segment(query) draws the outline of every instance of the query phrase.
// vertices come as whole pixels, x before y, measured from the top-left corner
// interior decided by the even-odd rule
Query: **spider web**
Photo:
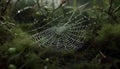
[[[79,14],[75,11],[69,11],[71,12],[67,12],[66,15],[72,15],[70,16],[65,20],[67,21],[64,21],[64,19],[63,15],[59,16],[41,27],[38,28],[33,30],[33,31],[44,28],[45,27],[48,25],[52,25],[49,27],[48,27],[44,30],[38,32],[32,35],[33,41],[34,39],[34,44],[37,46],[43,47],[47,47],[62,49],[74,49],[81,48],[83,45],[85,38],[85,33],[88,26],[86,23],[86,22],[90,19],[85,16],[80,14]],[[55,23],[57,24],[54,24]]]

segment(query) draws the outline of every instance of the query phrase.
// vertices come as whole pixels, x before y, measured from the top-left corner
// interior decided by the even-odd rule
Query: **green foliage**
[[[3,13],[6,15],[2,16],[1,15],[2,13],[0,12],[0,60],[0,69],[46,69],[44,68],[51,69],[120,69],[119,65],[120,63],[120,55],[119,57],[120,51],[120,26],[119,22],[120,18],[119,19],[120,12],[119,8],[120,8],[119,2],[120,2],[119,0],[89,0],[90,7],[87,7],[86,11],[80,14],[84,14],[90,17],[90,25],[87,31],[86,32],[86,38],[85,42],[84,47],[76,51],[71,50],[67,51],[61,51],[52,49],[48,47],[49,48],[41,48],[33,45],[33,40],[32,42],[31,35],[33,33],[26,33],[34,28],[39,27],[54,19],[57,16],[64,15],[64,19],[61,20],[61,22],[65,22],[69,15],[65,15],[65,13],[74,9],[74,8],[71,8],[61,7],[57,9],[45,8],[35,8],[36,10],[32,12],[35,9],[30,10],[26,10],[28,11],[22,15],[28,23],[21,23],[22,21],[18,24],[16,20],[15,22],[12,17],[8,16],[7,13]],[[12,13],[8,10],[6,11],[14,15],[16,11],[20,9],[34,5],[36,3],[32,1],[34,0],[21,0],[16,2],[16,6],[12,7],[13,9],[13,13]],[[27,16],[29,17],[32,15],[35,20],[36,18],[36,22],[32,23],[28,21],[30,20],[26,20]],[[7,0],[0,0],[0,10],[1,12],[1,6],[5,7],[6,2],[5,1]],[[112,4],[113,4],[111,9],[110,6],[111,6],[109,1],[113,1]],[[76,1],[78,0],[74,0],[74,7],[76,6]],[[87,2],[87,0],[82,0],[81,3]],[[56,25],[56,22],[52,23]],[[83,8],[82,11],[84,11]],[[76,12],[79,13],[81,12]],[[25,17],[23,16],[26,15]],[[36,23],[35,25],[33,24]]]
[[[22,53],[26,50],[24,49],[30,48],[31,44],[32,44],[32,40],[27,39],[29,38],[29,35],[21,30],[22,29],[16,28],[12,29],[11,28],[11,32],[14,36],[14,38],[0,46],[0,55],[1,53],[0,58],[1,56],[0,63],[1,61],[0,65],[1,68],[1,65],[4,66],[2,68],[4,69],[4,68],[9,66],[7,66],[7,62],[11,64],[13,63],[15,64],[17,62],[21,60],[22,59],[20,58],[19,58],[21,54]],[[1,60],[6,59],[7,59],[7,61],[3,61]],[[6,64],[4,65],[2,64],[1,63],[5,62],[4,63]],[[9,68],[11,68],[11,66],[10,64]],[[19,62],[21,63],[23,61]],[[33,56],[34,58],[34,55]],[[4,57],[5,56],[7,57]],[[13,68],[13,65],[12,66]]]
[[[19,10],[24,8],[27,7],[35,5],[35,4],[34,0],[22,0],[14,2],[15,6],[14,4],[13,12],[16,12]],[[13,14],[14,14],[15,13],[13,13]]]
[[[98,44],[102,46],[103,46],[107,47],[106,46],[111,49],[113,50],[116,49],[114,50],[119,50],[120,49],[119,45],[120,47],[119,41],[120,43],[120,24],[110,25],[112,24],[106,24],[106,26],[105,24],[99,32],[98,30],[98,36],[96,38],[96,42],[100,43]]]
[[[74,64],[72,69],[101,69],[102,66],[101,66],[97,64],[89,63],[85,63],[83,62],[79,64]]]
[[[32,41],[33,40],[28,39],[31,37],[26,33],[24,32],[20,29],[16,29],[16,28],[12,30],[14,34],[14,38],[9,44],[9,42],[6,44],[5,45],[10,47],[14,47],[18,49],[16,50],[20,50],[20,51],[24,49],[26,47],[31,45]]]
[[[13,33],[12,35],[11,29],[14,24],[6,21],[7,22],[0,21],[0,45],[12,39],[13,37]]]
[[[16,69],[16,66],[14,64],[10,64],[8,67],[8,69]]]

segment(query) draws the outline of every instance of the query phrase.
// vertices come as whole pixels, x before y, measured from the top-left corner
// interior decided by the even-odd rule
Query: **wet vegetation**
[[[44,6],[44,4],[38,2],[42,0],[0,0],[0,69],[120,69],[120,17],[120,1],[118,0],[64,0],[60,0],[64,2],[61,2],[56,8],[52,3],[52,7],[50,6]],[[85,37],[84,44],[83,42],[82,47],[78,47],[77,49],[67,49],[53,48],[50,46],[39,46],[33,43],[36,41],[32,39],[33,34],[40,32],[52,26],[57,24],[60,20],[62,24],[63,23],[66,22],[69,18],[70,15],[66,14],[66,13],[70,11],[74,11],[75,8],[77,12],[76,16],[79,14],[86,16],[86,22],[84,22],[84,25],[87,25],[87,29],[86,29],[84,37]],[[52,21],[52,24],[45,25],[49,22],[53,20],[62,15],[63,15],[64,18],[58,20],[53,22]],[[78,20],[82,17],[78,17],[78,19],[75,19],[71,22],[74,23]],[[46,42],[45,40],[41,40],[42,43]],[[41,27],[44,27],[41,29],[37,29]],[[58,30],[57,32],[61,31],[62,30]],[[69,1],[71,2],[66,2]],[[46,44],[41,44],[44,45]]]

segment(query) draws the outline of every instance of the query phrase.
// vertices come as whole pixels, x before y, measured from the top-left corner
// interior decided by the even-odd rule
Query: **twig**
[[[120,4],[113,12],[115,13],[120,10]]]
[[[3,10],[1,15],[4,16],[6,11],[8,8],[11,1],[12,0],[8,0],[8,2],[6,4],[5,8]]]
[[[100,55],[104,58],[106,58],[106,56],[100,51],[99,50]]]
[[[113,0],[109,0],[109,7],[108,12],[111,13],[113,5]]]

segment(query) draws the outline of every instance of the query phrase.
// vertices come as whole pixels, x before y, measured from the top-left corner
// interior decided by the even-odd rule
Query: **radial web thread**
[[[32,37],[34,40],[34,44],[41,47],[49,47],[53,48],[66,49],[72,49],[81,48],[83,45],[85,38],[86,29],[88,28],[88,24],[86,24],[89,19],[90,18],[88,18],[85,16],[77,13],[77,16],[74,11],[74,14],[69,12],[70,13],[65,13],[67,14],[71,14],[67,20],[67,21],[64,22],[61,20],[65,18],[61,15],[60,17],[56,18],[51,21],[45,25],[37,29],[39,29],[44,27],[48,24],[50,24],[48,25],[52,24],[51,27],[46,28],[46,29],[32,35]],[[58,22],[54,25],[53,24],[54,22]],[[37,30],[36,28],[35,30]]]

